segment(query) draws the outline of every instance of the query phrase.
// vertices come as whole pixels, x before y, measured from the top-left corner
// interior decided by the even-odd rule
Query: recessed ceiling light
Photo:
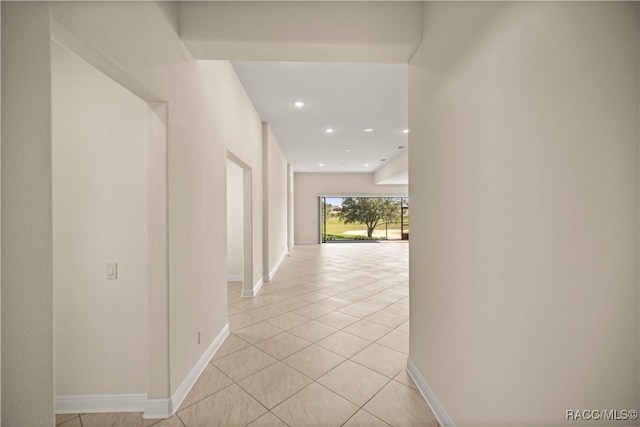
[[[374,131],[374,129],[372,128],[366,128],[362,130],[364,131],[362,132],[369,133]]]
[[[405,147],[404,145],[400,145],[395,149],[400,150],[401,150],[405,148]]]
[[[385,162],[388,160],[385,158],[380,159],[381,162]]]
[[[319,163],[318,165],[319,167],[323,167],[324,165],[324,163]]]
[[[351,149],[345,149],[345,152],[351,152]]]
[[[368,163],[363,165],[366,167],[370,166],[369,165]]]
[[[299,100],[294,102],[294,106],[298,108],[302,108],[305,104],[305,103],[306,102],[302,101]]]
[[[408,134],[410,132],[409,129],[405,129],[402,131],[404,134]]]
[[[334,129],[332,128],[326,128],[325,131],[326,133],[330,134],[334,132]]]

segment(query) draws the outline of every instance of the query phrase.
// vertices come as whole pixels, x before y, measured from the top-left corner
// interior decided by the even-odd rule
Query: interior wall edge
[[[204,352],[182,382],[178,387],[171,397],[170,406],[169,410],[171,415],[178,409],[190,391],[196,383],[207,366],[209,362],[220,348],[230,333],[229,324],[227,323],[218,334],[214,340]],[[145,412],[144,418],[157,418],[150,413]]]
[[[454,427],[456,426],[453,420],[430,387],[410,357],[407,360],[407,371],[413,380],[422,396],[429,406],[439,423],[443,427]]]

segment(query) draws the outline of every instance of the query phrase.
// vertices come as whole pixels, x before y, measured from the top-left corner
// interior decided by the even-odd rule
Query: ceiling
[[[288,161],[296,172],[374,172],[407,150],[408,135],[402,132],[408,125],[407,64],[321,63],[301,62],[232,61],[233,65],[244,87],[263,121],[269,123]],[[294,101],[304,101],[304,106],[299,108],[294,105]],[[335,129],[331,134],[326,132],[327,128]],[[367,133],[363,129],[374,129]]]

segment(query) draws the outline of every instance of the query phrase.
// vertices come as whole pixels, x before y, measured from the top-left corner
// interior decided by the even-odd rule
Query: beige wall
[[[292,249],[294,246],[294,204],[295,206],[294,197],[294,174],[292,165],[288,163],[287,170],[287,214],[287,237],[288,249]]]
[[[268,217],[268,234],[266,239],[267,245],[265,268],[265,277],[269,280],[288,251],[287,234],[288,214],[287,193],[288,167],[287,162],[270,127],[265,124],[265,142],[266,146],[264,150],[265,155],[266,173],[267,203],[265,207]]]
[[[56,3],[51,6],[54,19],[63,25],[81,41],[73,45],[71,38],[67,40],[82,56],[98,63],[108,75],[117,77],[125,87],[131,88],[148,101],[166,101],[168,106],[169,234],[169,316],[159,310],[157,322],[150,318],[150,325],[164,328],[164,351],[169,351],[170,366],[160,369],[153,377],[169,376],[166,383],[171,392],[175,392],[204,351],[226,324],[226,244],[220,241],[218,227],[226,222],[226,206],[218,202],[225,193],[226,164],[225,145],[220,138],[226,123],[217,122],[215,113],[223,99],[203,97],[201,87],[209,79],[185,51],[175,31],[177,11],[174,4],[128,3]],[[228,65],[222,64],[216,77],[223,80],[232,76]],[[151,395],[166,397],[165,385],[158,385],[162,391],[150,390]],[[113,32],[113,22],[119,22],[119,32]],[[198,331],[202,332],[201,344],[197,342]],[[154,282],[152,286],[162,285]]]
[[[243,217],[243,169],[230,160],[227,160],[227,265],[227,280],[232,281],[240,281],[242,278],[242,253],[243,229],[242,225]]]
[[[229,62],[195,62],[177,36],[178,11],[176,3],[125,2],[61,3],[2,3],[2,86],[12,89],[3,91],[2,105],[3,122],[12,124],[2,128],[2,222],[7,225],[2,229],[2,373],[3,425],[34,427],[53,424],[53,310],[51,158],[50,40],[53,35],[48,23],[53,22],[56,40],[148,103],[166,103],[168,154],[168,218],[163,231],[169,230],[169,267],[152,264],[169,275],[168,281],[150,281],[148,328],[148,346],[149,385],[147,391],[150,397],[165,398],[176,392],[205,351],[226,326],[226,244],[225,240],[226,206],[226,160],[228,148],[253,167],[254,247],[255,278],[262,276],[262,125]],[[155,218],[151,228],[162,225],[161,218]],[[153,120],[163,121],[163,113]],[[148,252],[160,256],[153,247]],[[202,334],[201,344],[197,339],[199,330]]]
[[[340,1],[331,2],[321,1],[266,2],[254,1],[240,2],[202,1],[180,1],[180,34],[185,43],[198,59],[232,59],[274,61],[381,62],[406,63],[419,44],[421,34],[421,2],[376,1],[372,2]]]
[[[408,182],[408,150],[406,150],[377,170],[374,174],[374,182],[379,185],[385,185],[403,183]]]
[[[57,43],[52,43],[52,113],[53,256],[55,375],[56,395],[68,395],[147,392],[147,341],[139,337],[147,337],[147,106],[144,102]],[[116,262],[118,267],[117,281],[105,278],[107,262]]]
[[[50,117],[49,12],[38,4],[9,4],[2,2],[2,9],[2,184],[2,358],[2,424],[9,426],[53,426],[53,349],[52,254]],[[23,55],[26,48],[31,55]]]
[[[245,290],[256,288],[260,283],[263,273],[263,216],[262,212],[263,200],[263,151],[262,122],[253,107],[230,63],[226,61],[198,61],[199,68],[210,77],[203,81],[202,93],[203,99],[224,99],[224,102],[217,103],[210,113],[210,117],[215,117],[216,123],[220,125],[218,129],[218,140],[224,143],[226,149],[242,162],[243,166],[251,170],[251,220],[253,241],[252,246],[252,283],[244,283]]]
[[[410,358],[455,425],[564,425],[566,409],[619,408],[638,409],[638,23],[638,3],[426,3],[424,7],[424,42],[410,64],[409,76],[411,216],[421,220],[412,222],[410,261],[411,321]]]
[[[1,322],[1,306],[2,308],[1,299],[1,285],[0,288],[0,384],[2,384],[1,371],[1,365],[2,367],[1,358],[2,353],[1,346],[2,341],[1,337],[2,333]],[[2,418],[2,388],[0,385],[0,425]],[[0,107],[0,136],[1,134],[1,105]],[[1,21],[2,23],[1,14],[1,6],[0,9],[0,33],[1,31]],[[1,82],[1,70],[0,73],[0,93],[2,92],[1,87],[2,87]],[[1,210],[1,200],[0,202],[0,212]],[[0,250],[0,260],[1,258],[1,248]],[[0,268],[0,278],[1,276],[1,267]],[[0,186],[1,189],[1,183]],[[0,221],[1,224],[1,218]],[[0,265],[1,266],[1,260]],[[1,47],[0,50],[1,52]],[[0,151],[1,153],[1,148]],[[1,165],[1,160],[0,163]],[[0,175],[1,176],[1,171]],[[0,179],[1,182],[1,177]],[[1,231],[1,226],[0,229]]]
[[[377,186],[374,182],[374,175],[370,173],[354,173],[350,174],[338,173],[319,174],[315,173],[294,173],[294,212],[295,244],[309,244],[318,243],[319,235],[319,207],[318,196],[405,196],[409,193],[406,185],[391,185]]]

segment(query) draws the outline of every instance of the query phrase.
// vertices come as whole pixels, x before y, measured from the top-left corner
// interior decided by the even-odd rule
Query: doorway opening
[[[242,168],[227,158],[227,281],[231,289],[242,291],[243,273],[243,202],[242,198],[243,190],[243,173]]]
[[[253,233],[252,204],[252,168],[228,150],[227,155],[227,282],[232,284],[241,291],[241,296],[254,296],[257,291],[254,287],[253,272]]]

